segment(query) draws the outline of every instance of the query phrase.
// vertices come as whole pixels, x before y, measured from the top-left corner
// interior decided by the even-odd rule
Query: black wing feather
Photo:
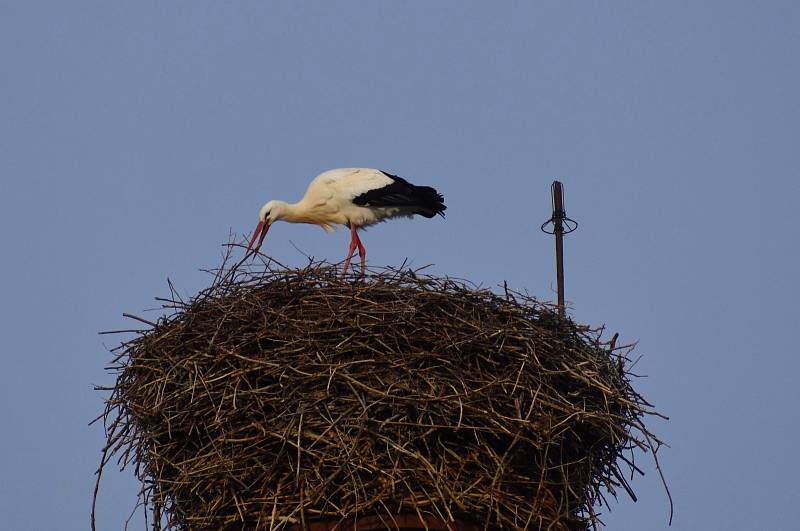
[[[354,198],[353,203],[360,206],[391,207],[403,207],[413,209],[414,213],[430,218],[438,214],[443,217],[446,209],[442,195],[432,187],[413,185],[401,177],[382,171],[383,174],[390,178],[393,182],[383,187],[366,192]]]

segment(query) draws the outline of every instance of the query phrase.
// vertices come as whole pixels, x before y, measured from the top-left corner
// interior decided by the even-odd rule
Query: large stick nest
[[[632,461],[634,449],[655,450],[659,442],[643,425],[644,415],[655,414],[630,385],[628,349],[602,340],[599,332],[559,318],[558,312],[526,295],[505,291],[500,294],[446,278],[437,278],[400,268],[369,273],[364,279],[339,279],[333,266],[314,263],[301,270],[266,267],[262,270],[218,271],[213,285],[186,303],[174,294],[165,304],[172,312],[119,348],[112,369],[117,375],[104,416],[108,439],[103,465],[115,454],[123,467],[132,463],[143,485],[141,501],[150,511],[153,529],[304,529],[319,521],[343,521],[363,515],[379,516],[388,528],[399,528],[394,516],[408,513],[433,521],[472,523],[483,529],[584,529],[597,521],[596,508],[605,503],[604,494],[624,490],[633,496],[624,472],[640,471]]]

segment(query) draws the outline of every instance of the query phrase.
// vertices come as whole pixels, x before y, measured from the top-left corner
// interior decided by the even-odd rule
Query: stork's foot
[[[351,262],[352,250],[351,252],[347,257],[345,260],[341,273],[341,279],[344,279],[347,275]]]
[[[363,279],[365,275],[366,253],[365,248],[359,239],[357,243],[358,245],[360,261],[360,278]]]
[[[345,262],[340,275],[340,279],[344,280],[346,278],[349,266],[350,266],[350,261],[348,258]]]
[[[344,264],[340,277],[342,279],[346,279],[351,263],[350,259],[347,259]],[[360,262],[359,279],[363,279],[365,276],[365,260]]]

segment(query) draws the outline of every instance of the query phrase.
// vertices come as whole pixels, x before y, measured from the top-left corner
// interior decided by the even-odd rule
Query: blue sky
[[[199,269],[216,265],[229,232],[250,233],[261,205],[272,198],[296,201],[317,172],[341,166],[376,166],[444,192],[448,219],[401,221],[380,225],[364,234],[370,265],[434,264],[432,271],[494,286],[503,281],[545,299],[555,299],[552,241],[538,230],[549,209],[549,184],[554,177],[565,182],[568,213],[582,224],[566,241],[567,296],[576,320],[606,326],[639,345],[638,390],[672,420],[651,425],[673,447],[660,454],[676,503],[674,529],[786,529],[797,526],[792,511],[800,502],[796,453],[798,406],[796,327],[798,322],[800,102],[800,8],[796,2],[353,2],[182,2],[0,2],[0,224],[4,244],[0,314],[5,364],[0,395],[0,511],[9,530],[86,529],[93,479],[104,435],[86,424],[103,406],[92,385],[112,383],[104,368],[115,339],[96,332],[128,326],[121,312],[149,315],[169,276],[184,294],[193,294],[210,280]],[[337,262],[348,244],[345,231],[330,235],[314,227],[282,225],[272,228],[264,248],[283,263],[303,264],[303,252]],[[634,480],[639,503],[622,498],[604,518],[610,530],[667,529],[667,500],[649,463],[646,477]],[[98,516],[101,529],[121,529],[139,489],[131,473],[110,470],[102,486]]]

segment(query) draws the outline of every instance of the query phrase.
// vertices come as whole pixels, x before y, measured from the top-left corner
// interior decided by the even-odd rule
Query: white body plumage
[[[302,199],[293,204],[277,200],[268,201],[259,211],[259,222],[250,244],[251,248],[258,238],[257,252],[271,225],[276,221],[282,220],[287,222],[316,224],[328,231],[333,231],[336,225],[345,225],[351,228],[351,244],[345,270],[354,251],[358,246],[363,269],[365,257],[365,250],[357,234],[357,229],[396,217],[410,217],[417,214],[430,218],[437,214],[443,216],[446,208],[441,195],[431,187],[414,185],[402,178],[379,170],[367,168],[344,168],[326,171],[315,178],[309,185]]]

